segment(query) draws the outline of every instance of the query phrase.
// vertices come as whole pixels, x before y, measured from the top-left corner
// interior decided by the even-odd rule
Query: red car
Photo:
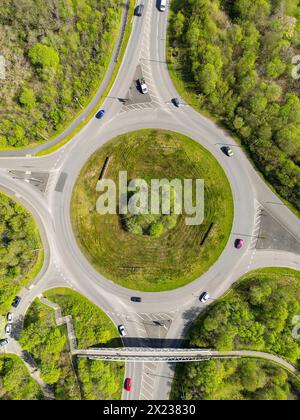
[[[125,381],[125,390],[129,392],[131,391],[132,387],[132,380],[131,378],[127,378]]]
[[[241,249],[244,245],[244,240],[240,239],[238,239],[235,241],[235,245],[236,249]]]

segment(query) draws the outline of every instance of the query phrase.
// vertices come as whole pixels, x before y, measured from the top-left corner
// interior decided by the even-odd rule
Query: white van
[[[166,10],[167,2],[167,0],[160,0],[160,3],[159,10],[163,12]]]

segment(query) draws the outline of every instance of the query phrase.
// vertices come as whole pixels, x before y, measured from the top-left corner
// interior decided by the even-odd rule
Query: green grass
[[[175,289],[184,286],[206,272],[219,257],[228,241],[232,226],[233,216],[233,199],[229,183],[222,168],[211,154],[197,143],[188,138],[176,133],[159,130],[143,130],[118,137],[103,147],[91,157],[82,170],[73,192],[71,214],[74,231],[81,249],[92,265],[104,276],[122,286],[136,290],[156,292]],[[166,232],[159,238],[135,235],[123,230],[118,215],[99,215],[95,208],[99,195],[96,191],[97,182],[107,155],[112,157],[106,176],[117,182],[120,170],[127,170],[129,179],[142,178],[147,180],[164,178],[171,179],[205,179],[205,220],[201,226],[186,226],[184,215],[180,216],[176,227]],[[213,222],[213,227],[205,242],[200,245]],[[167,145],[175,148],[161,148]],[[139,270],[131,270],[132,266]]]
[[[36,156],[44,156],[53,153],[58,150],[65,145],[75,137],[90,120],[94,117],[96,113],[101,107],[105,99],[108,95],[116,79],[120,69],[127,47],[130,36],[131,35],[133,19],[132,18],[133,13],[135,4],[135,0],[130,0],[127,25],[126,26],[124,37],[123,37],[121,49],[119,54],[118,61],[116,64],[110,81],[102,96],[97,104],[90,114],[81,122],[78,127],[63,140],[57,144],[43,151],[36,153]],[[95,94],[99,87],[102,81],[102,79],[94,93]],[[79,112],[73,120],[79,116],[81,112]]]
[[[22,288],[26,286],[36,277],[43,267],[44,259],[44,250],[37,223],[34,220],[32,215],[26,210],[15,200],[1,193],[0,194],[0,218],[1,232],[2,236],[0,240],[1,249],[0,254],[0,315],[4,315],[9,309],[15,296]]]
[[[110,400],[120,399],[121,395],[124,376],[124,365],[117,363],[113,364],[100,361],[83,359],[73,359],[70,352],[66,326],[57,326],[55,321],[54,310],[38,301],[34,301],[26,315],[24,329],[21,335],[20,342],[22,348],[30,352],[40,369],[43,380],[52,387],[57,400]],[[48,299],[59,304],[64,315],[72,315],[74,319],[74,325],[79,347],[83,348],[88,347],[110,345],[120,345],[117,330],[110,320],[101,310],[79,294],[67,289],[54,289],[44,294]]]
[[[8,354],[0,355],[0,400],[41,400],[44,398],[41,390],[39,386],[31,377],[26,367],[20,358],[14,355]]]
[[[262,270],[249,273],[238,282],[230,292],[212,306],[195,322],[188,339],[189,345],[194,346],[213,348],[221,351],[242,350],[252,350],[273,353],[300,368],[300,343],[293,336],[292,332],[295,326],[293,322],[294,318],[300,314],[300,272],[283,268],[267,268]]]

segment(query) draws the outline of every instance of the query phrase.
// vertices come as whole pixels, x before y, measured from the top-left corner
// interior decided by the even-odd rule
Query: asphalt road
[[[204,307],[199,301],[199,295],[204,291],[209,291],[211,298],[210,303],[219,298],[244,274],[256,268],[276,266],[300,269],[299,255],[278,250],[257,250],[255,246],[260,219],[260,206],[264,207],[296,240],[300,242],[300,221],[271,190],[257,173],[243,151],[227,133],[188,106],[177,109],[171,103],[171,99],[178,96],[169,75],[166,62],[166,43],[167,13],[158,12],[155,0],[144,0],[145,8],[143,18],[134,18],[133,32],[118,76],[104,105],[107,112],[104,121],[92,119],[68,145],[53,154],[43,157],[32,156],[36,149],[25,151],[23,156],[0,156],[0,190],[9,191],[31,210],[39,221],[47,256],[43,270],[31,287],[21,292],[23,299],[16,316],[23,317],[31,301],[45,290],[58,286],[70,287],[80,292],[107,312],[116,325],[125,324],[129,336],[123,342],[135,347],[149,345],[151,338],[159,338],[161,334],[159,327],[150,336],[145,321],[146,316],[152,324],[158,317],[172,321],[165,337],[171,347],[179,346],[191,322],[197,317]],[[80,251],[73,234],[70,218],[70,204],[73,187],[82,167],[92,153],[115,136],[143,128],[158,128],[176,131],[191,137],[209,150],[222,165],[231,184],[235,203],[235,213],[233,229],[229,242],[221,257],[205,275],[181,289],[160,293],[138,293],[143,299],[142,304],[133,304],[130,300],[133,292],[110,282],[93,269]],[[168,399],[174,368],[167,364],[127,363],[126,368],[126,377],[132,377],[134,386],[132,393],[123,394],[123,399]],[[139,65],[149,86],[151,101],[142,104],[126,103]],[[49,181],[44,194],[28,183],[11,177],[9,170],[43,172],[49,173]],[[231,145],[236,155],[230,159],[219,150],[224,145]],[[234,241],[238,238],[245,239],[245,247],[239,252],[234,247]],[[123,98],[125,102],[121,102],[118,98]]]

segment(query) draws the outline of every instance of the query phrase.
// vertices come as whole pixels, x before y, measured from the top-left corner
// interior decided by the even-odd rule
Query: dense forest
[[[300,314],[300,273],[295,271],[282,269],[267,269],[260,272],[251,273],[242,281],[224,298],[217,302],[196,323],[191,333],[191,346],[213,348],[223,351],[229,351],[237,349],[264,351],[272,353],[284,358],[294,364],[300,366],[300,341],[295,340],[292,333],[294,326],[293,319]]]
[[[122,0],[52,0],[46,2],[42,0],[1,0],[0,17],[0,54],[4,57],[6,65],[6,80],[0,80],[0,149],[24,147],[37,142],[43,142],[63,129],[66,125],[87,102],[103,77],[117,34]]]
[[[259,168],[281,196],[300,209],[300,82],[293,59],[300,54],[300,8],[298,0],[184,0],[173,0],[169,37],[170,68],[176,85],[186,99],[199,109],[207,111],[233,132],[244,144]]]
[[[0,314],[2,314],[10,307],[15,295],[24,284],[29,280],[28,276],[32,270],[39,266],[42,261],[43,250],[39,233],[38,228],[30,214],[19,204],[3,194],[0,194]]]
[[[44,398],[41,390],[39,386],[31,377],[26,367],[21,360],[17,356],[9,355],[0,355],[0,400],[40,400]]]
[[[99,400],[120,399],[124,375],[124,368],[122,364],[112,364],[94,360],[76,360],[71,356],[66,326],[57,326],[53,310],[36,299],[25,316],[25,325],[20,338],[21,347],[30,353],[36,362],[41,372],[41,376],[45,383],[52,387],[56,400]],[[64,315],[74,315],[75,332],[79,347],[85,348],[109,342],[117,337],[117,331],[107,316],[98,308],[78,294],[60,289],[60,290],[47,293],[47,297],[60,304]]]
[[[211,360],[206,362],[196,363],[190,363],[183,366],[177,372],[177,379],[172,391],[172,398],[186,400],[296,400],[300,400],[300,383],[281,368],[268,363],[249,360]]]

